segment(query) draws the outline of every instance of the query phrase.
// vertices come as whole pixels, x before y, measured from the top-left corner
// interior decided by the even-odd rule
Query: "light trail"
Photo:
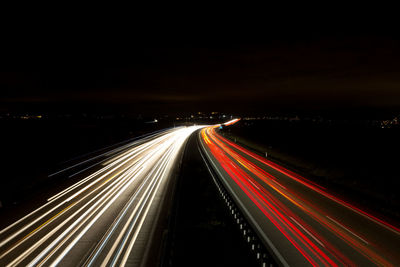
[[[97,165],[99,169],[81,180],[51,197],[43,205],[4,229],[0,233],[0,266],[40,266],[75,265],[85,261],[88,266],[107,265],[114,265],[123,266],[127,264],[131,255],[139,253],[144,250],[141,244],[136,243],[138,236],[149,234],[141,231],[145,225],[152,225],[154,212],[149,212],[162,204],[163,196],[167,194],[168,182],[173,175],[173,170],[183,150],[184,145],[191,134],[203,126],[191,126],[172,129],[147,136],[142,140],[137,140],[84,161],[87,162],[103,157],[107,157],[91,167]],[[65,172],[83,165],[79,163],[58,172]]]
[[[100,158],[105,156],[109,157],[121,151],[146,141],[147,139],[164,134],[171,131],[170,129],[163,129],[165,130],[160,130],[150,134],[147,134],[140,136],[131,139],[129,143],[111,150],[90,158],[68,167],[64,169],[58,171],[47,176],[51,177],[59,174],[84,164],[88,162],[94,161],[95,159]],[[106,150],[108,148],[117,146],[117,145],[126,143],[129,141],[123,141],[105,148],[100,149],[96,151],[77,157],[80,158],[97,152]],[[138,139],[141,138],[143,139]]]
[[[399,265],[400,258],[397,252],[400,245],[399,229],[376,217],[365,212],[329,193],[322,187],[234,143],[219,135],[216,131],[219,125],[204,128],[199,134],[201,147],[223,182],[241,208],[257,228],[260,236],[268,236],[265,242],[272,250],[279,262],[290,265],[334,266],[339,265],[388,266]]]

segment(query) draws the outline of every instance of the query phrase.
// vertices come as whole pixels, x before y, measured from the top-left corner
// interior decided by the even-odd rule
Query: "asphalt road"
[[[206,154],[208,160],[219,175],[221,180],[272,254],[277,262],[284,266],[400,266],[400,230],[380,219],[338,198],[320,186],[222,137],[216,131],[216,125],[199,131],[200,146]]]
[[[171,129],[122,146],[97,156],[94,165],[91,158],[50,175],[59,175],[64,172],[76,171],[74,175],[82,175],[80,181],[50,198],[44,204],[0,231],[0,266],[76,266],[80,265],[89,266],[105,265],[110,266],[138,266],[143,263],[159,213],[159,208],[167,194],[168,185],[177,162],[182,154],[184,145],[188,137],[199,128],[194,126]],[[77,171],[78,166],[83,170]]]

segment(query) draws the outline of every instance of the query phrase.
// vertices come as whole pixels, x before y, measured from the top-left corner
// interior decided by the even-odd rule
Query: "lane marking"
[[[312,234],[306,229],[296,220],[292,217],[289,217],[300,227],[308,234],[317,242],[323,247],[325,247],[322,242],[321,242]]]
[[[287,188],[279,183],[272,179],[270,180],[272,181],[277,185],[286,190],[287,190]]]
[[[248,181],[252,183],[257,189],[261,190],[257,185],[250,180],[248,178]]]
[[[326,215],[326,217],[344,229],[350,233],[355,236],[368,245],[369,245],[369,244],[366,240],[362,238],[358,235],[353,232],[343,225],[330,217]]]

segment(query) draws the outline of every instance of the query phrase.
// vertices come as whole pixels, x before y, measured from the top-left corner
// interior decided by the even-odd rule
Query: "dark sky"
[[[175,26],[184,22],[157,28],[135,27],[116,30],[112,27],[103,34],[102,29],[103,24],[70,32],[67,26],[37,32],[37,28],[24,27],[24,31],[12,34],[14,40],[2,48],[2,70],[0,74],[1,101],[2,111],[15,110],[58,110],[67,111],[71,109],[152,113],[190,111],[264,112],[293,110],[298,111],[377,109],[400,110],[400,43],[394,33],[395,26],[375,25],[373,21],[367,24],[359,23],[352,26],[332,24],[321,26],[316,20],[298,26],[293,19],[289,24],[257,27],[245,26],[239,27],[240,23],[214,28],[209,25],[203,29],[202,25],[175,30]]]

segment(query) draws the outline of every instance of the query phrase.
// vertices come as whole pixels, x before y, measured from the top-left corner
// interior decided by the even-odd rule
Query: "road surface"
[[[80,181],[52,197],[44,204],[9,226],[0,231],[0,266],[106,266],[136,266],[142,264],[159,214],[159,210],[164,198],[176,164],[182,153],[184,144],[189,136],[200,127],[199,126],[175,128],[153,135],[145,139],[126,144],[120,147],[96,157],[103,160],[88,167],[85,164],[85,173],[92,172],[90,175],[82,177]],[[57,172],[51,176],[75,169],[77,165]]]
[[[277,262],[284,266],[400,266],[400,233],[399,229],[379,219],[336,197],[320,186],[220,136],[216,131],[217,126],[202,129],[199,136],[201,149],[205,152],[207,160],[214,169],[223,183],[274,257]]]

